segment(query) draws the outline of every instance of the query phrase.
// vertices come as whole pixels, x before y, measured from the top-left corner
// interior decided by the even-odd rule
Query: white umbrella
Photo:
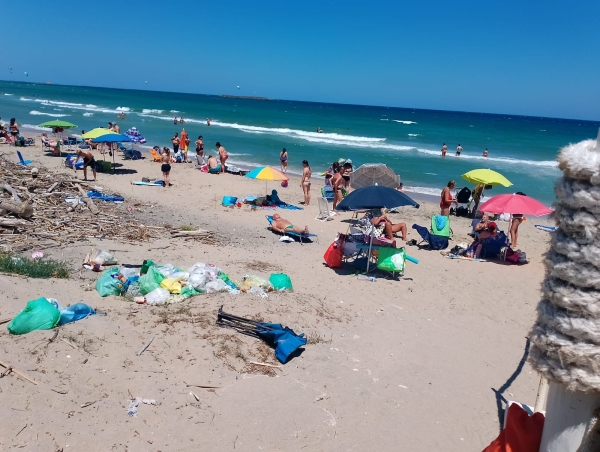
[[[357,170],[350,173],[350,186],[354,189],[364,188],[363,187],[376,185],[396,189],[400,183],[400,177],[390,168],[383,164],[364,164],[357,169]]]

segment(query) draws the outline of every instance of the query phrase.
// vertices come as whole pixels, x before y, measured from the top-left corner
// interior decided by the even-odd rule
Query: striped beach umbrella
[[[287,176],[281,172],[269,166],[264,167],[260,167],[253,170],[246,174],[245,177],[253,179],[261,180],[265,180],[265,187],[267,191],[267,181],[286,181],[290,179]]]

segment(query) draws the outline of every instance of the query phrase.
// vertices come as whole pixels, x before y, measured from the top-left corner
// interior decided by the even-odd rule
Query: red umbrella
[[[537,216],[546,215],[552,213],[552,210],[533,198],[527,196],[515,194],[502,194],[493,197],[480,206],[479,211],[497,214],[503,213],[532,215]]]

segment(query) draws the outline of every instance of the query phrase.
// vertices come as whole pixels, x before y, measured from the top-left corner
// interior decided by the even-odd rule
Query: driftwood
[[[11,218],[0,218],[0,226],[7,227],[12,227],[23,226],[28,225],[28,222],[24,220],[17,219]]]
[[[37,382],[26,375],[18,371],[11,366],[1,361],[0,360],[0,365],[20,377],[36,385],[38,384]]]
[[[213,234],[212,232],[204,230],[196,230],[194,231],[171,231],[172,237],[208,237]]]
[[[87,198],[87,193],[84,191],[79,183],[75,184],[75,185],[78,190],[82,196],[82,200],[85,202],[92,214],[96,215],[100,212],[99,211],[93,200],[88,197]]]
[[[0,207],[1,209],[15,214],[21,217],[26,218],[31,218],[34,213],[32,205],[26,202],[22,202],[13,200],[0,200]]]
[[[138,356],[140,356],[150,345],[153,341],[155,337],[156,336],[151,336],[143,346],[137,353]]]
[[[21,200],[18,194],[14,188],[7,184],[0,184],[0,189],[2,189],[12,194],[13,198],[13,200],[17,202],[21,202]]]

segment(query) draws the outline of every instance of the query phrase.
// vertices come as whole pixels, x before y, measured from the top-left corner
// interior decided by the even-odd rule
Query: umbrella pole
[[[373,234],[374,232],[374,224],[373,227],[371,229],[368,257],[366,273],[368,274],[369,272],[371,255],[372,253]]]

